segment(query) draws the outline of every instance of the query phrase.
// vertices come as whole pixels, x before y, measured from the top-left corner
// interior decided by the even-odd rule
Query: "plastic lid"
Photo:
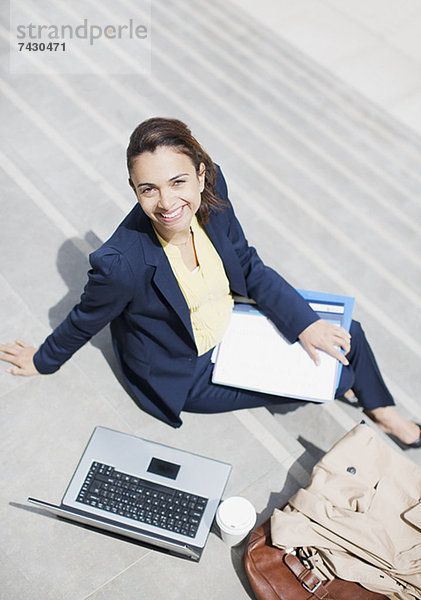
[[[250,528],[254,525],[256,518],[256,512],[253,506],[246,498],[234,496],[222,502],[218,509],[217,518],[218,525],[228,529],[237,530],[249,527]]]

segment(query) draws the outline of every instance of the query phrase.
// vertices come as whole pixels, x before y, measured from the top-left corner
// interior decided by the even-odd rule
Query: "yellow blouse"
[[[222,261],[209,238],[194,216],[191,225],[196,253],[199,266],[191,272],[183,261],[179,247],[167,242],[155,231],[170,263],[172,269],[189,308],[193,332],[199,356],[204,354],[220,342],[228,326],[234,303],[229,288],[229,284]]]

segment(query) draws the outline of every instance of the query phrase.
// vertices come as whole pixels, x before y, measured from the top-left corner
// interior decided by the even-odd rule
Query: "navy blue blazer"
[[[197,352],[188,308],[168,260],[147,216],[137,204],[122,222],[108,241],[90,255],[91,270],[81,299],[65,319],[47,338],[34,356],[34,363],[40,373],[53,373],[99,330],[110,322],[114,350],[125,378],[142,408],[158,418],[176,427],[181,425],[180,415],[192,383]],[[229,200],[224,177],[218,167],[216,192],[228,205],[221,210],[212,212],[205,230],[222,259],[232,292],[255,300],[259,307],[291,342],[295,341],[300,333],[318,317],[296,291],[276,272],[263,264],[255,249],[249,246]]]

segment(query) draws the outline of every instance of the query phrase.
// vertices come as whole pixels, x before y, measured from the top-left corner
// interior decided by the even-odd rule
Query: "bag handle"
[[[319,600],[336,600],[330,593],[328,589],[324,586],[322,582],[312,571],[305,567],[301,561],[291,552],[286,552],[283,558],[284,562],[296,577],[305,590],[312,594],[311,598],[316,598]]]

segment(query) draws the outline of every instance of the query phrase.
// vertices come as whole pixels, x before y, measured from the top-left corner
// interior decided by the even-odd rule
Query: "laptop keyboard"
[[[117,471],[113,467],[94,461],[77,497],[78,502],[115,514],[193,538],[196,534],[204,511],[207,504],[207,498],[183,492],[178,490]]]

